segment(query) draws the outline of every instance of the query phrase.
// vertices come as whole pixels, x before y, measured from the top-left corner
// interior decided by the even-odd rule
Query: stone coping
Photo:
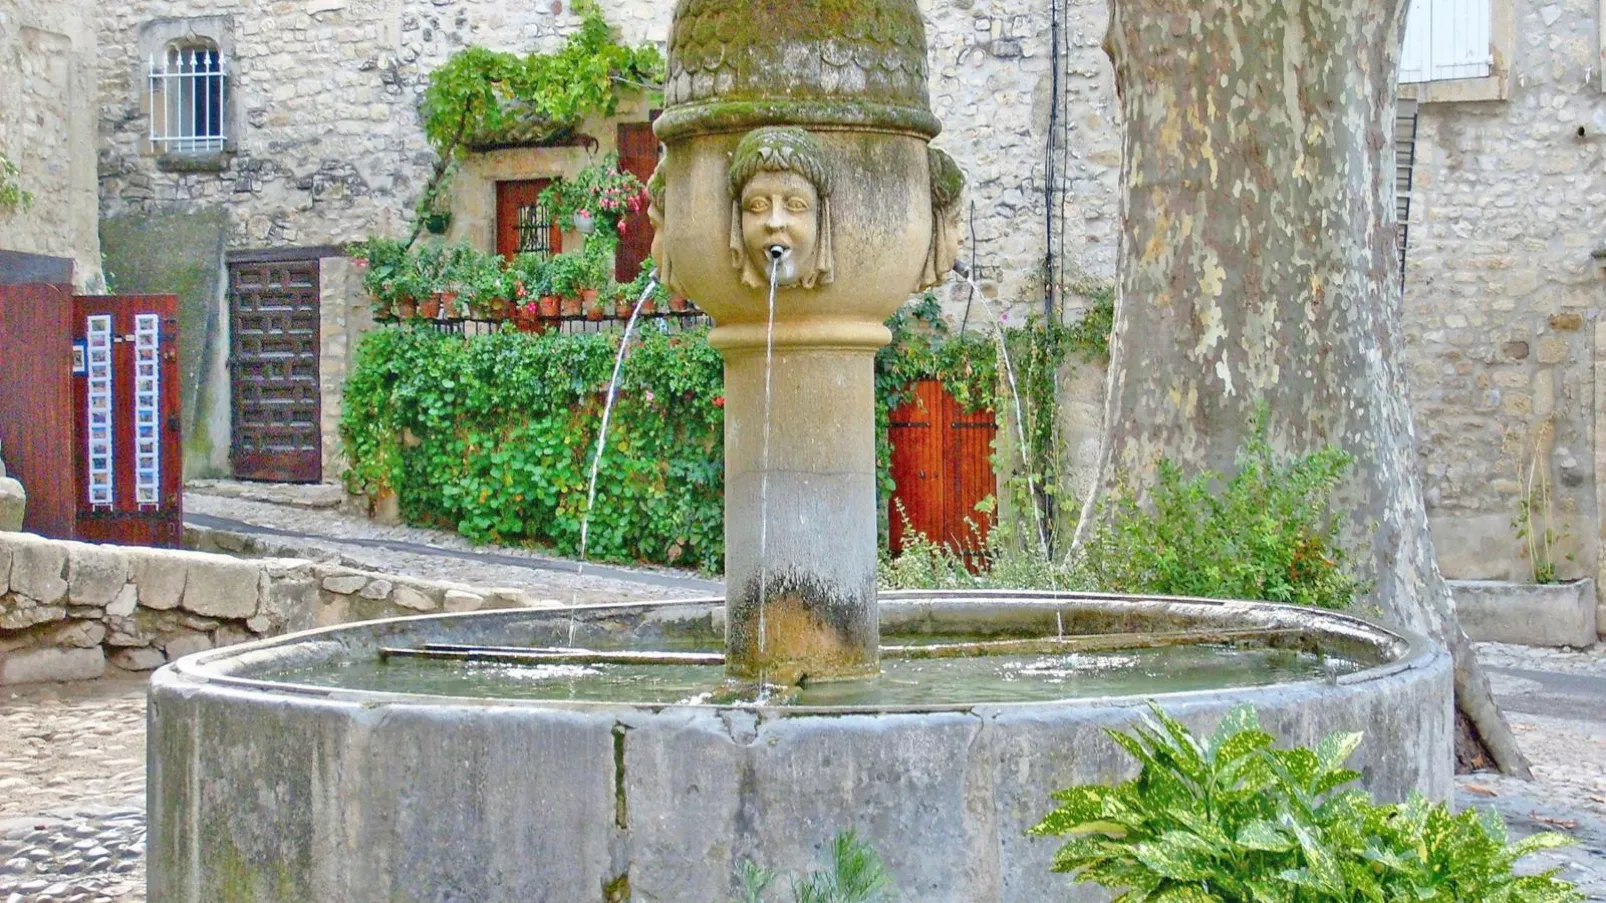
[[[369,619],[433,612],[465,612],[499,608],[531,608],[551,604],[521,590],[492,588],[388,575],[294,557],[238,558],[223,554],[55,541],[24,533],[0,533],[0,685],[100,678],[110,668],[136,672],[149,671],[185,655],[293,632]]]
[[[575,623],[651,637],[693,629],[716,636],[723,632],[724,599],[705,599],[581,606],[547,611],[506,611],[406,617],[321,628],[189,657],[167,668],[173,679],[249,692],[375,704],[482,705],[488,700],[313,686],[265,680],[249,676],[262,668],[378,653],[380,647],[424,640],[493,645],[528,631],[566,631]],[[1295,684],[1319,695],[1325,687],[1341,693],[1362,684],[1390,679],[1415,669],[1440,667],[1448,652],[1422,635],[1389,629],[1355,615],[1270,603],[1172,597],[1133,597],[1088,593],[923,590],[884,592],[880,595],[883,626],[938,624],[958,629],[1028,617],[1052,631],[1057,614],[1090,609],[1117,611],[1125,629],[1141,629],[1141,622],[1190,622],[1199,626],[1304,627],[1360,652],[1369,647],[1381,663],[1335,678],[1285,682],[1274,686],[1180,691],[1157,696],[1179,702],[1229,693],[1247,702],[1269,702]],[[979,703],[891,706],[793,706],[770,708],[748,704],[687,703],[670,705],[554,700],[496,699],[494,705],[598,711],[640,708],[649,710],[758,709],[776,717],[830,714],[924,713],[1066,706],[1132,705],[1157,694],[1134,696],[1072,697],[1051,702]],[[651,648],[651,638],[641,640],[643,648]]]

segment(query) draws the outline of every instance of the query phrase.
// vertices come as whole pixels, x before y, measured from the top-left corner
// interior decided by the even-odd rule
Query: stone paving
[[[574,562],[560,560],[529,548],[476,546],[455,533],[416,527],[380,525],[363,516],[306,502],[294,507],[281,496],[298,499],[294,489],[317,501],[316,487],[274,487],[279,495],[270,495],[268,489],[240,490],[233,484],[211,484],[187,489],[185,496],[186,517],[195,515],[248,524],[265,532],[259,537],[283,547],[275,554],[297,554],[365,570],[487,587],[511,587],[568,605],[719,595],[724,588],[718,581],[675,569],[591,564],[577,575]]]

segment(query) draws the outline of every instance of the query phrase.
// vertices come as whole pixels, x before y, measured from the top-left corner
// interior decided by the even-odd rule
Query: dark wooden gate
[[[650,122],[619,123],[616,131],[619,152],[620,168],[633,174],[644,183],[649,180],[659,161],[659,143]],[[621,224],[621,238],[616,257],[616,279],[622,283],[634,280],[650,256],[654,232],[644,210],[626,218]]]
[[[890,504],[891,546],[894,552],[902,552],[906,530],[913,530],[957,550],[973,551],[989,529],[990,519],[976,512],[976,505],[997,492],[991,458],[998,425],[992,411],[966,412],[936,379],[915,383],[913,399],[890,413],[889,435],[892,446],[891,468],[896,487]]]
[[[71,464],[74,448],[73,407],[72,286],[67,284],[0,285],[0,453],[11,476],[21,481],[28,495],[23,529],[52,538],[75,538],[75,478]]]
[[[182,451],[178,365],[177,296],[79,296],[74,300],[72,324],[73,354],[74,465],[77,487],[76,537],[82,540],[123,544],[180,547],[182,539]]]
[[[497,182],[497,252],[505,258],[510,259],[519,253],[534,253],[549,257],[562,251],[561,231],[551,211],[538,200],[540,195],[551,183],[551,179]]]
[[[231,256],[229,267],[231,318],[232,470],[239,479],[280,482],[318,483],[322,475],[319,380],[320,310],[319,264],[317,258],[277,259],[241,255]]]

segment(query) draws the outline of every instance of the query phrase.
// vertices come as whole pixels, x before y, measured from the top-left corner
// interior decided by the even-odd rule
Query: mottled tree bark
[[[1523,773],[1528,769],[1460,627],[1434,554],[1415,466],[1414,436],[1401,357],[1401,304],[1395,250],[1393,123],[1405,0],[1114,0],[1107,49],[1113,61],[1125,126],[1120,296],[1112,350],[1107,422],[1097,492],[1121,478],[1141,488],[1162,455],[1190,469],[1231,473],[1258,404],[1269,406],[1272,445],[1290,454],[1337,445],[1357,461],[1338,498],[1358,575],[1372,587],[1358,607],[1448,644],[1455,658],[1457,702],[1476,739],[1502,770]],[[1081,530],[1097,516],[1091,504]]]

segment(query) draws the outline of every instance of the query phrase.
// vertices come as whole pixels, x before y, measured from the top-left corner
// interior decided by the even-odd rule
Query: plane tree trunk
[[[1455,615],[1447,584],[1438,570],[1419,483],[1401,343],[1401,301],[1395,245],[1393,126],[1405,0],[1114,0],[1108,41],[1125,125],[1119,301],[1111,355],[1108,409],[1096,494],[1122,479],[1141,490],[1163,456],[1192,471],[1232,472],[1258,405],[1267,405],[1272,447],[1293,454],[1336,445],[1356,460],[1337,500],[1357,576],[1371,588],[1357,607],[1446,643],[1454,655],[1460,757],[1465,764],[1484,752],[1504,771],[1525,774],[1528,769]],[[1088,505],[1081,533],[1100,515]]]

